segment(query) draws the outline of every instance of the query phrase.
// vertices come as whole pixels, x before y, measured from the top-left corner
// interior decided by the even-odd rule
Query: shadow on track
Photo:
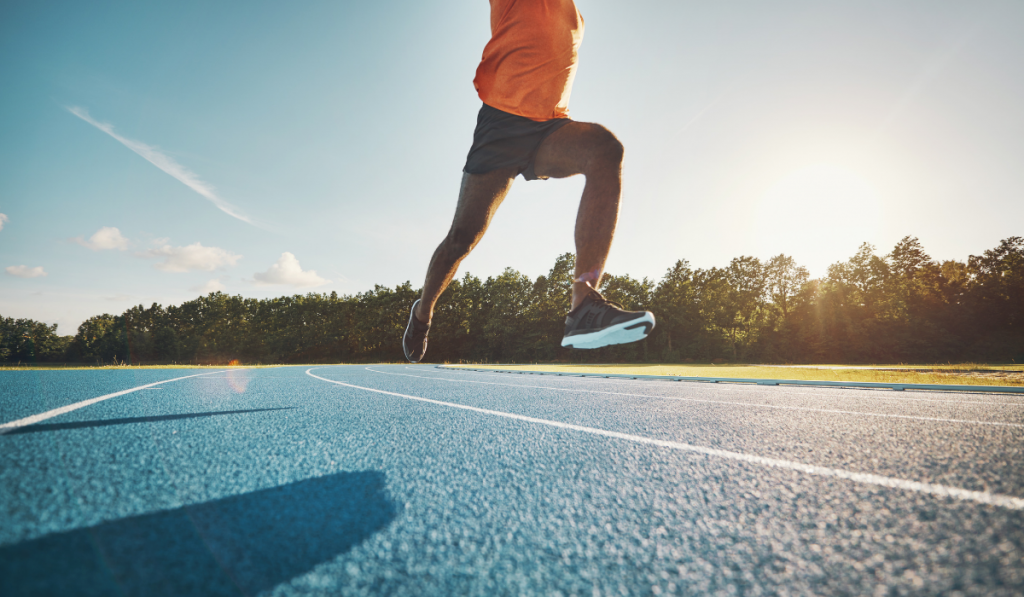
[[[13,435],[51,431],[89,428],[151,422],[155,422],[226,415],[293,409],[298,407],[280,407],[278,408],[270,408],[224,411],[218,411],[199,413],[152,416],[63,423],[43,424],[35,424],[9,431],[4,435]]]
[[[267,590],[349,550],[389,524],[397,514],[395,506],[386,493],[384,473],[372,471],[335,474],[181,508],[122,519],[0,548],[0,595],[249,595]]]

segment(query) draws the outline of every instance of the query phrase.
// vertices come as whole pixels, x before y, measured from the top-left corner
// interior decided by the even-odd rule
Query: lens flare
[[[234,370],[234,369],[227,372],[226,377],[229,385],[235,392],[240,394],[245,392],[249,382],[249,370],[245,369]],[[240,366],[240,361],[236,359],[229,361],[229,366]]]

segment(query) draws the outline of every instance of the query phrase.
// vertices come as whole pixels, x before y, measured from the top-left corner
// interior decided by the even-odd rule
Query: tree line
[[[866,243],[849,260],[831,265],[826,276],[815,280],[790,257],[781,254],[766,261],[747,256],[736,257],[725,268],[693,269],[686,260],[678,260],[659,281],[606,274],[600,292],[628,309],[654,311],[658,324],[646,341],[588,351],[562,349],[560,343],[570,302],[574,255],[560,255],[549,272],[533,280],[512,268],[484,281],[468,273],[452,283],[435,310],[427,359],[432,362],[791,362],[1024,362],[1024,237],[1010,237],[979,256],[938,262],[929,256],[916,238],[906,236],[885,256]],[[137,305],[119,315],[101,314],[85,321],[74,336],[57,336],[55,324],[0,317],[0,361],[152,364],[165,363],[223,364],[235,361],[248,364],[404,361],[400,342],[411,304],[420,294],[409,282],[392,288],[380,286],[359,294],[313,293],[260,300],[215,292],[175,306]]]

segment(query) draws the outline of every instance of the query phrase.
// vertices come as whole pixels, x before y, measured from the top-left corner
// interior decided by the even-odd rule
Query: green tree
[[[671,362],[696,357],[696,352],[692,342],[699,329],[700,315],[696,308],[693,283],[693,273],[687,260],[678,260],[666,273],[654,291],[651,301],[651,309],[655,314],[657,335],[652,335],[651,341],[660,349],[660,355],[663,360]]]
[[[64,360],[68,348],[71,342],[71,337],[59,336],[56,332],[58,324],[47,324],[29,319],[0,318],[0,360],[8,362],[51,362]]]
[[[746,356],[746,348],[757,340],[760,325],[765,314],[764,302],[767,283],[764,268],[759,259],[747,256],[732,259],[724,274],[730,289],[728,295],[728,309],[733,313],[727,326],[733,360],[740,359]]]

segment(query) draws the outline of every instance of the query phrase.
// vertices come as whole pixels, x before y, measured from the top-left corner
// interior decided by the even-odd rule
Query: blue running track
[[[0,371],[0,460],[0,595],[683,595],[909,594],[1024,595],[1024,396],[733,385],[499,374],[397,365],[210,370]],[[133,389],[74,410],[52,411]]]

